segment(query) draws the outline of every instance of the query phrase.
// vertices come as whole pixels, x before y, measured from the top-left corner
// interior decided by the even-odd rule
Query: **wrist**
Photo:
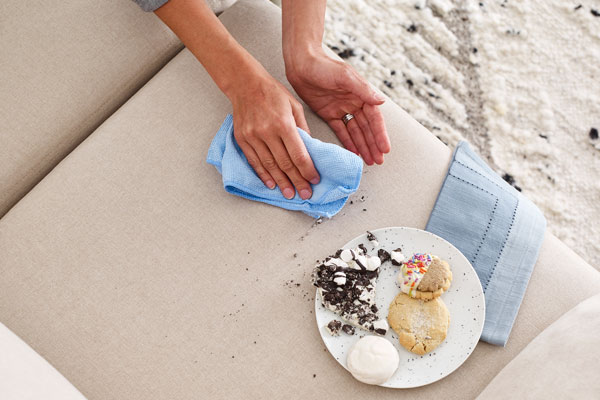
[[[261,64],[258,61],[248,54],[248,57],[244,57],[238,60],[240,61],[232,71],[220,80],[223,83],[217,83],[219,87],[233,104],[237,99],[250,96],[252,92],[264,85],[271,77]]]
[[[327,56],[320,43],[318,45],[312,44],[306,44],[300,47],[292,48],[288,51],[284,51],[284,59],[286,76],[289,82],[293,84],[293,82],[309,74],[315,64],[319,62],[322,58]]]

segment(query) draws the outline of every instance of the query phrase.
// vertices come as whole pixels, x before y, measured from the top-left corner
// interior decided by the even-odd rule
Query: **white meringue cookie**
[[[375,336],[365,336],[355,343],[348,353],[347,360],[347,367],[355,379],[368,384],[379,385],[387,381],[394,373],[398,367],[399,361],[399,357],[398,352],[393,344],[383,337]]]

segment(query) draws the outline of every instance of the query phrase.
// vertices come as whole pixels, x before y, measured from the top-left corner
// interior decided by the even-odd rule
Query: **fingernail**
[[[310,198],[311,196],[311,192],[309,190],[305,189],[304,189],[300,191],[300,197],[305,200]]]
[[[386,99],[385,97],[377,92],[374,92],[374,96],[376,100],[381,101],[385,101]]]
[[[312,178],[314,179],[310,180],[310,184],[311,183],[315,185],[319,183],[320,182],[320,178],[316,177],[317,178]]]
[[[274,189],[275,187],[275,183],[273,181],[269,180],[265,182],[266,186],[270,189]]]
[[[282,192],[285,198],[290,199],[294,197],[294,190],[293,190],[289,188],[285,188]]]

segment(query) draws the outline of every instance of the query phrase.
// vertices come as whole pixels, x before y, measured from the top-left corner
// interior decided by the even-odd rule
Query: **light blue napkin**
[[[505,345],[507,341],[534,267],[545,232],[546,221],[540,210],[530,201],[501,178],[474,153],[466,142],[460,142],[456,149],[450,167],[427,225],[426,229],[449,241],[467,257],[476,271],[484,291],[486,304],[486,316],[481,340],[497,345]]]
[[[213,140],[208,151],[207,162],[215,166],[222,175],[223,184],[226,191],[230,193],[244,198],[277,206],[285,209],[301,211],[314,218],[323,217],[330,218],[339,212],[345,204],[350,194],[354,193],[359,187],[363,166],[362,159],[353,153],[344,149],[337,145],[323,142],[312,137],[298,127],[298,131],[307,149],[320,176],[320,183],[312,186],[313,194],[309,200],[302,200],[297,193],[293,199],[286,199],[278,188],[268,189],[258,177],[248,163],[246,158],[236,142],[233,132],[233,117],[230,113],[226,118]]]

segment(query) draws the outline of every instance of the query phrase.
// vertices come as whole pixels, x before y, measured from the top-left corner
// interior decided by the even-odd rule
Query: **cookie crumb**
[[[516,186],[516,182],[513,176],[507,173],[506,173],[502,175],[502,178],[510,185],[514,187],[517,191],[521,192],[522,189],[517,185]]]
[[[598,129],[592,127],[589,132],[589,135],[590,139],[595,140],[597,140],[599,137]]]
[[[354,335],[355,331],[355,328],[352,326],[348,324],[344,324],[342,327],[342,331],[347,334],[350,335]]]

